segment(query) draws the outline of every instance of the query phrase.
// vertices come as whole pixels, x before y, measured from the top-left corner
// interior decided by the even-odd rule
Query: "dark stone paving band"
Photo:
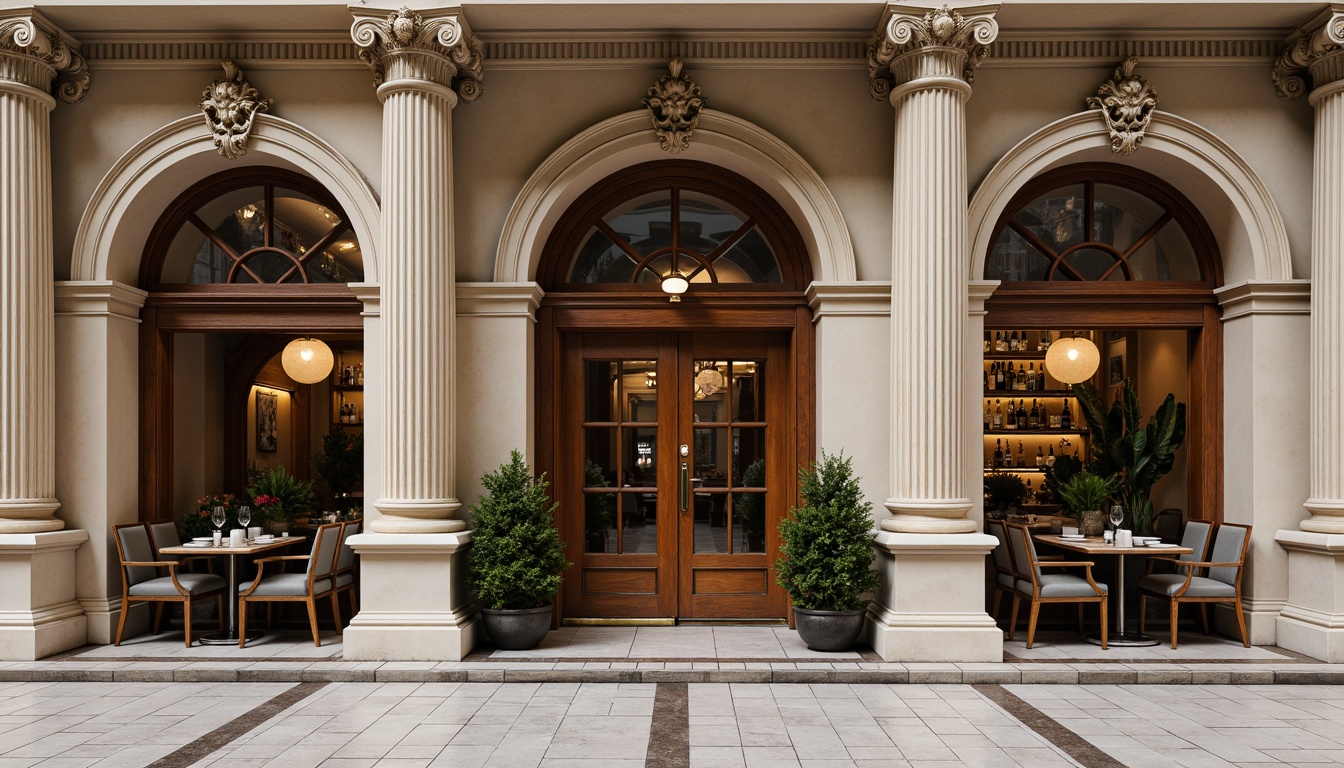
[[[645,768],[689,768],[690,757],[688,683],[659,683],[656,688],[650,737],[646,755]]]
[[[1110,756],[1060,723],[998,684],[976,684],[974,689],[1060,749],[1086,768],[1125,768],[1124,764]]]
[[[324,687],[329,683],[299,683],[257,707],[150,764],[147,768],[185,768],[196,763]]]

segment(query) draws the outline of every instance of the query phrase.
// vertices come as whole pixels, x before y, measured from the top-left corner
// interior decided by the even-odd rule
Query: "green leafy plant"
[[[311,481],[299,481],[282,466],[267,470],[260,470],[252,479],[247,491],[249,496],[255,499],[260,496],[267,496],[276,499],[280,503],[256,506],[253,518],[259,522],[276,522],[304,514],[311,510],[315,502]]]
[[[333,494],[345,494],[350,492],[362,481],[364,456],[363,439],[362,435],[349,432],[338,426],[323,436],[323,448],[314,458],[314,465],[319,475]]]
[[[744,540],[748,543],[748,551],[764,551],[765,515],[764,498],[761,494],[747,493],[734,496],[733,505],[741,527]],[[758,459],[746,467],[742,474],[741,486],[751,488],[766,487],[765,459]]]
[[[796,608],[827,610],[851,610],[863,607],[866,602],[860,596],[878,589],[878,575],[870,568],[874,557],[871,542],[871,503],[863,501],[857,478],[853,476],[852,461],[841,455],[828,455],[823,450],[821,463],[799,471],[803,504],[778,525],[782,537],[781,556],[775,563],[777,583],[787,591]]]
[[[1172,470],[1176,452],[1183,442],[1186,429],[1185,404],[1175,402],[1173,394],[1168,394],[1153,416],[1144,424],[1136,390],[1126,378],[1119,396],[1106,412],[1099,394],[1090,384],[1074,384],[1073,390],[1082,408],[1092,439],[1090,471],[1094,474],[1119,477],[1117,499],[1128,515],[1136,533],[1150,533],[1153,519],[1151,492],[1153,485]]]
[[[552,602],[561,585],[563,571],[569,567],[553,516],[558,505],[551,502],[545,477],[533,477],[520,452],[514,450],[509,463],[501,465],[498,471],[483,475],[482,482],[487,492],[472,509],[475,532],[468,559],[469,583],[485,607],[495,610],[538,608]]]
[[[1051,502],[1063,505],[1063,500],[1059,493],[1059,488],[1082,470],[1083,466],[1081,461],[1073,456],[1061,455],[1055,459],[1053,466],[1047,466],[1044,472],[1044,478],[1042,482],[1042,489],[1045,494],[1045,498]],[[1064,507],[1065,513],[1071,515],[1075,514],[1071,509]]]
[[[584,494],[585,512],[585,552],[606,552],[606,533],[614,524],[616,495],[609,493]],[[601,467],[590,459],[585,459],[585,488],[603,488],[610,486]]]
[[[217,506],[224,506],[228,520],[236,521],[236,515],[239,503],[233,494],[215,494],[198,499],[196,510],[184,513],[178,525],[180,538],[185,542],[195,537],[211,536],[216,529],[211,519],[212,510]],[[231,526],[226,523],[224,530],[228,530]]]
[[[1085,511],[1100,511],[1104,503],[1116,490],[1119,481],[1113,477],[1104,477],[1085,472],[1080,472],[1071,477],[1059,487],[1058,491],[1065,505],[1075,516]]]
[[[993,472],[985,475],[983,482],[987,509],[999,515],[1005,515],[1013,507],[1024,502],[1028,496],[1028,490],[1024,481],[1015,474],[999,472]]]

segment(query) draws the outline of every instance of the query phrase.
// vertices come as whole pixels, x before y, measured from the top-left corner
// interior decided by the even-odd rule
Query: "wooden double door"
[[[790,355],[790,334],[781,332],[704,333],[688,332],[634,333],[563,333],[557,414],[560,430],[554,477],[563,533],[574,566],[566,577],[563,613],[568,618],[770,619],[786,616],[786,594],[774,583],[773,564],[779,548],[777,526],[796,496],[795,424],[796,400]]]

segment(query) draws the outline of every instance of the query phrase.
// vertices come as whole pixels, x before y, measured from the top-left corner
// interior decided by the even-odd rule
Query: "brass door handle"
[[[688,462],[680,462],[680,469],[679,498],[679,508],[681,512],[687,511],[690,492],[690,480]]]

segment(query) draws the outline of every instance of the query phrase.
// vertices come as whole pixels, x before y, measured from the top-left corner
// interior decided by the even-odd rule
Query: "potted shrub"
[[[293,476],[282,466],[268,470],[260,470],[255,473],[247,490],[253,500],[255,520],[272,533],[279,533],[288,527],[289,521],[310,511],[315,503],[311,481],[301,481]],[[257,500],[264,496],[269,498],[262,501]]]
[[[606,493],[584,495],[585,511],[585,544],[584,551],[599,553],[607,551],[607,533],[614,524],[615,496]],[[585,459],[585,488],[610,487],[602,468],[592,461]]]
[[[314,458],[314,467],[335,498],[341,499],[353,491],[363,479],[364,452],[362,435],[349,432],[338,426],[323,436],[323,448]]]
[[[849,458],[827,454],[823,451],[820,465],[814,462],[809,470],[799,469],[803,504],[780,523],[782,557],[775,562],[777,583],[787,591],[792,601],[797,631],[809,648],[826,651],[847,650],[859,638],[868,602],[862,596],[878,588],[878,575],[870,568],[874,557],[871,541],[871,503],[864,501]]]
[[[1015,513],[1012,511],[1027,498],[1028,492],[1025,482],[1015,474],[1000,472],[992,472],[984,475],[985,509],[991,517],[1003,518]]]
[[[738,515],[747,552],[764,552],[765,518],[764,497],[759,494],[741,494],[734,498],[734,510]],[[746,467],[742,474],[741,485],[745,487],[765,487],[766,483],[764,459],[758,459]]]
[[[1135,534],[1146,535],[1151,533],[1154,516],[1150,497],[1153,485],[1172,470],[1176,453],[1186,436],[1185,404],[1176,402],[1170,392],[1151,418],[1144,424],[1136,390],[1126,378],[1119,396],[1108,411],[1103,410],[1101,397],[1090,384],[1073,384],[1093,441],[1090,453],[1093,457],[1089,469],[1094,473],[1119,478],[1115,496],[1128,516]]]
[[[551,625],[555,596],[561,584],[563,571],[569,567],[553,516],[556,505],[548,497],[545,476],[534,478],[521,453],[511,451],[511,462],[500,466],[497,472],[485,474],[481,480],[487,492],[472,509],[475,534],[468,558],[468,581],[482,605],[483,626],[496,647],[505,650],[533,649],[544,638]]]
[[[1114,492],[1117,486],[1117,479],[1108,477],[1103,477],[1083,471],[1073,475],[1070,479],[1058,487],[1058,492],[1065,505],[1076,515],[1081,515],[1080,532],[1087,536],[1097,536],[1103,533],[1105,517],[1101,510],[1105,502]]]

